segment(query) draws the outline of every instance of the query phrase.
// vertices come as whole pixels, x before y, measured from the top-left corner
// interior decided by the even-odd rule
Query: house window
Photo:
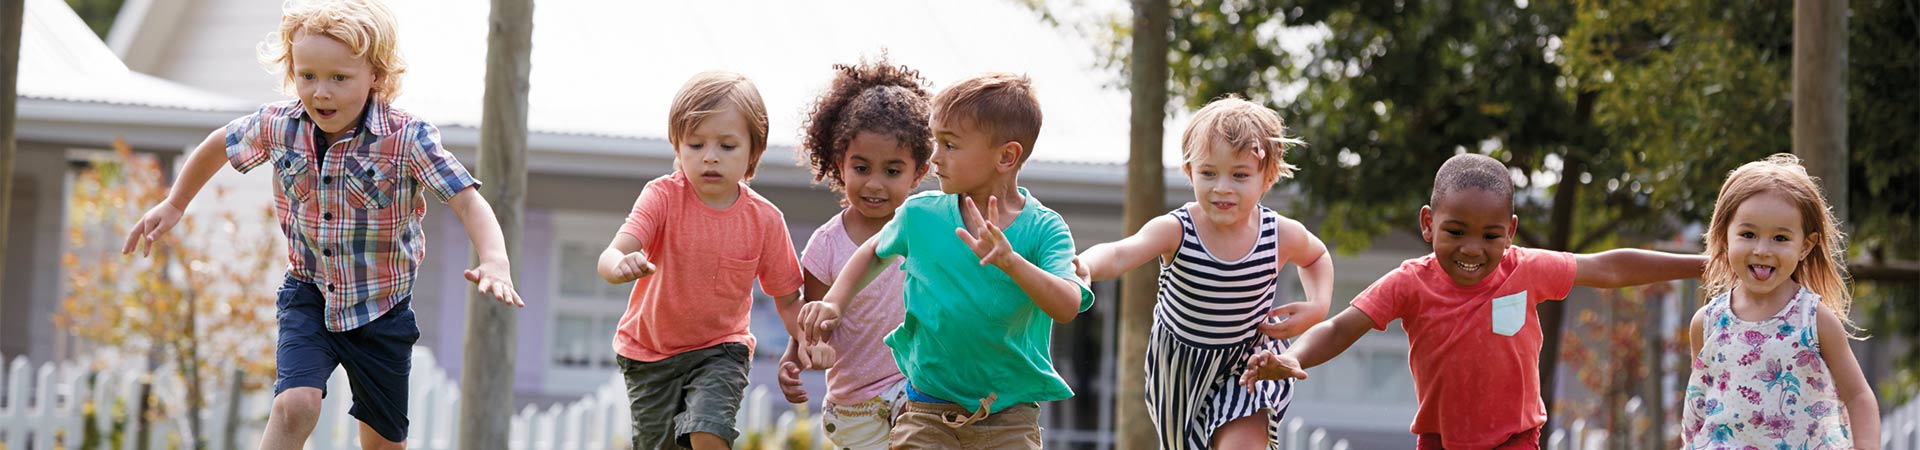
[[[598,256],[606,249],[613,228],[623,220],[617,215],[570,213],[557,213],[555,217],[552,274],[549,279],[555,280],[551,321],[549,325],[549,360],[556,372],[555,382],[571,383],[565,375],[569,372],[603,381],[606,373],[616,367],[615,354],[610,344],[619,319],[623,315],[634,283],[610,284],[597,275]]]

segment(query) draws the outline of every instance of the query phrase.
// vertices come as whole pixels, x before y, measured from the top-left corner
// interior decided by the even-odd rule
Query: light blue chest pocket
[[[1505,336],[1512,336],[1522,329],[1526,322],[1527,295],[1525,291],[1493,299],[1492,305],[1492,331],[1497,334]]]

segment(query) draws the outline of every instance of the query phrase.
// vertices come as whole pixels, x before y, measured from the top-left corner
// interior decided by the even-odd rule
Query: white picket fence
[[[0,450],[80,449],[87,420],[104,436],[123,423],[121,450],[138,448],[132,437],[139,435],[134,406],[143,373],[96,371],[70,364],[34,364],[17,357],[0,374]],[[631,419],[623,379],[612,373],[606,383],[581,399],[540,409],[528,406],[511,417],[508,448],[516,450],[625,450],[630,448]],[[408,446],[417,450],[447,450],[459,448],[456,430],[459,390],[425,348],[416,348],[410,382]],[[767,386],[757,385],[748,388],[737,420],[744,433],[736,448],[786,448],[786,439],[802,426],[814,448],[827,448],[818,423],[796,409],[773,414],[785,407],[785,402],[772,397]],[[213,395],[202,412],[206,449],[254,448],[271,404],[270,392],[241,393],[235,411],[227,408],[230,392],[219,390],[223,395]],[[347,414],[351,393],[343,370],[337,370],[331,378],[321,416],[307,449],[341,450],[358,448],[358,422]],[[1920,450],[1920,401],[1913,401],[1883,414],[1880,441],[1887,450]],[[1294,418],[1288,421],[1277,438],[1284,450],[1349,450],[1349,443]],[[1568,429],[1551,431],[1548,450],[1596,450],[1606,448],[1608,432],[1576,421]],[[177,415],[149,424],[147,449],[192,448],[185,418]],[[180,399],[183,388],[177,377],[154,377],[152,387],[156,398]],[[237,413],[239,427],[229,443],[222,428]],[[164,367],[155,373],[170,374],[173,370]]]
[[[17,357],[0,375],[0,450],[79,449],[86,420],[91,419],[103,438],[112,433],[116,422],[123,424],[121,450],[140,448],[132,437],[139,432],[133,406],[143,374],[89,370],[70,364],[34,364]],[[616,372],[601,387],[580,399],[544,409],[526,407],[511,417],[508,448],[516,450],[630,449],[631,423],[624,382]],[[426,450],[461,449],[456,434],[459,389],[427,350],[416,346],[410,378],[408,448]],[[270,392],[243,392],[236,412],[226,409],[231,392],[220,389],[202,413],[206,449],[255,448],[272,401]],[[320,418],[306,448],[320,450],[358,449],[359,422],[348,414],[351,396],[344,370],[337,369],[330,378]],[[783,448],[786,436],[797,427],[817,425],[791,410],[776,416],[766,386],[751,386],[748,391],[738,421],[744,432],[740,445],[751,437],[765,440],[759,448]],[[192,448],[185,419],[177,416],[149,424],[147,449]],[[152,380],[156,398],[183,398],[179,379],[163,376]],[[229,443],[220,429],[234,413],[239,415],[239,428]],[[822,434],[811,433],[817,448],[826,448]],[[85,410],[89,402],[97,412],[89,417]],[[171,374],[171,368],[164,367],[154,373]]]

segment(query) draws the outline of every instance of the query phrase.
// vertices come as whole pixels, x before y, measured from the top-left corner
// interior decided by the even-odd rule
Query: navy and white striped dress
[[[1182,242],[1172,261],[1162,261],[1155,313],[1146,360],[1146,397],[1150,418],[1156,425],[1162,449],[1206,449],[1215,430],[1232,420],[1271,411],[1267,418],[1269,436],[1278,436],[1280,422],[1291,400],[1292,380],[1261,381],[1251,394],[1238,383],[1250,356],[1263,347],[1279,353],[1288,344],[1259,334],[1256,328],[1273,306],[1280,264],[1278,257],[1278,213],[1261,206],[1259,236],[1251,251],[1236,261],[1225,261],[1208,251],[1197,234],[1188,204],[1169,213],[1181,222]]]

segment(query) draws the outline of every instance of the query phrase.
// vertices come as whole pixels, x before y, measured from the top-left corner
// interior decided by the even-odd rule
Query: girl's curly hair
[[[925,80],[917,71],[891,63],[883,53],[876,61],[863,60],[857,65],[837,64],[833,66],[837,73],[826,92],[818,97],[802,126],[802,137],[797,155],[811,170],[815,183],[823,181],[836,192],[843,192],[844,188],[840,164],[852,139],[861,132],[878,133],[893,137],[910,150],[914,162],[923,167],[928,163],[933,150],[930,126],[930,96],[925,87]]]

